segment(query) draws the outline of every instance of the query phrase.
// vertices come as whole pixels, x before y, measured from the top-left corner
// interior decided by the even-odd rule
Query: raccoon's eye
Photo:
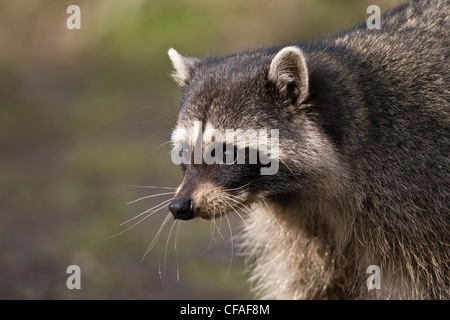
[[[235,147],[232,145],[225,145],[224,143],[223,148],[223,153],[222,160],[221,164],[226,165],[231,165],[236,163],[238,155],[236,147]]]
[[[189,155],[190,149],[188,147],[184,147],[182,148],[181,148],[178,154],[180,158],[181,158],[186,161],[187,160],[189,159]]]

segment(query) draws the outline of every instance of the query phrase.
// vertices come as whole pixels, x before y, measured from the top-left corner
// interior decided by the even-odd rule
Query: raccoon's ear
[[[184,86],[186,83],[192,76],[195,65],[199,60],[195,58],[185,57],[178,53],[175,49],[171,48],[168,52],[168,54],[172,62],[174,69],[175,69],[172,75],[174,79],[180,86]]]
[[[301,49],[295,46],[290,46],[282,49],[276,54],[271,63],[268,75],[269,80],[273,81],[283,98],[295,105],[298,105],[306,99],[309,93],[309,82],[308,71],[305,59]]]

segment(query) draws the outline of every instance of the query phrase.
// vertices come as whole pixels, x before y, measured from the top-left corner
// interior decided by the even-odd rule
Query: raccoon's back
[[[361,97],[358,103],[354,101],[345,106],[348,119],[354,124],[348,134],[349,140],[340,149],[352,171],[353,179],[360,189],[364,216],[361,220],[361,236],[374,245],[390,253],[392,261],[404,261],[404,270],[414,270],[419,265],[427,266],[427,270],[434,270],[436,276],[428,276],[410,271],[409,277],[424,286],[422,291],[435,297],[449,296],[445,290],[449,267],[449,233],[450,181],[448,177],[450,170],[450,69],[450,1],[416,1],[397,9],[381,20],[381,30],[358,28],[335,39],[335,45],[345,48],[346,54],[341,58],[347,70],[351,70],[352,78],[349,91]],[[377,229],[383,229],[381,233],[371,232]],[[428,261],[438,261],[434,265]]]
[[[354,122],[352,128],[361,132],[349,132],[349,135],[360,135],[359,143],[365,147],[391,156],[406,165],[401,155],[411,158],[408,153],[418,152],[418,158],[424,158],[424,166],[433,164],[441,166],[448,162],[450,125],[450,18],[450,1],[414,1],[393,11],[381,20],[381,30],[371,30],[364,26],[355,29],[334,39],[334,49],[344,53],[339,57],[349,78],[347,85],[350,95],[359,96],[345,106],[348,119]]]
[[[450,76],[450,1],[414,1],[393,11],[381,20],[381,29],[368,29],[365,25],[337,38],[335,43],[344,45],[348,53],[347,62],[351,64],[356,62],[356,72],[367,80],[365,88],[378,95],[386,95],[388,99],[385,104],[387,108],[391,106],[386,103],[399,101],[393,107],[402,108],[406,111],[416,112],[408,105],[427,106],[432,106],[432,110],[437,110],[448,116]]]

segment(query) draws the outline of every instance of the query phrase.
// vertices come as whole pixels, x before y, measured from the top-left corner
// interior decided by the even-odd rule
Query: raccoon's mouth
[[[236,204],[233,206],[227,205],[223,202],[217,203],[209,203],[205,206],[196,206],[192,200],[188,199],[174,199],[169,205],[169,209],[175,219],[184,220],[190,220],[195,218],[199,218],[203,220],[211,220],[225,215],[231,212],[239,210],[244,205],[240,204]]]
[[[208,203],[204,206],[200,206],[196,207],[194,203],[194,217],[197,217],[203,220],[210,220],[218,218],[226,215],[231,213],[235,213],[241,216],[240,212],[250,211],[250,207],[254,201],[250,201],[247,197],[247,199],[238,199],[241,201],[233,200],[223,200],[221,201]]]
[[[231,210],[232,209],[225,211],[207,211],[200,209],[202,208],[196,208],[198,209],[194,209],[195,213],[195,217],[197,217],[203,220],[207,220],[208,221],[222,216],[228,214]]]
[[[173,215],[174,219],[185,220],[190,220],[197,217],[206,220],[210,220],[220,216],[228,213],[231,209],[219,205],[213,204],[209,204],[206,208],[204,207],[196,206],[192,200],[188,199],[181,198],[179,199],[174,199],[169,205],[169,209]]]
[[[207,187],[203,187],[197,193],[189,194],[183,197],[173,199],[169,205],[169,209],[175,219],[184,220],[190,220],[194,218],[199,218],[205,220],[211,220],[228,214],[232,212],[237,212],[244,208],[249,209],[249,207],[255,200],[253,196],[248,192],[243,190],[239,190],[239,193],[231,193],[225,191],[235,191],[238,189],[230,189],[224,190],[208,185]]]

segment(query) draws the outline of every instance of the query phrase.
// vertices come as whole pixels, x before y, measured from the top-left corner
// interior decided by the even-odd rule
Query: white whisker
[[[134,185],[130,185],[130,187],[135,188],[152,189],[164,189],[171,190],[175,190],[178,188],[172,187],[156,186],[146,186]]]
[[[163,284],[164,282],[166,271],[166,266],[167,252],[168,246],[173,229],[177,222],[177,220],[174,220],[174,221],[169,231],[169,232],[166,243],[165,250],[163,266]]]
[[[174,191],[172,192],[168,192],[156,194],[151,195],[142,197],[131,201],[126,203],[127,205],[130,204],[135,203],[142,200],[159,196],[174,194],[176,192]]]
[[[250,182],[246,184],[236,188],[230,188],[223,190],[226,192],[239,190],[244,188],[252,183],[253,182]]]
[[[270,208],[267,204],[264,198],[264,196],[261,196],[260,198],[267,209],[271,217],[282,230],[284,229],[278,221],[275,216],[272,212]],[[283,245],[287,248],[288,247],[286,243],[279,238],[279,239]],[[266,212],[266,210],[263,211]],[[270,217],[269,218],[270,220]]]
[[[155,236],[152,241],[144,255],[141,260],[140,263],[141,264],[147,255],[153,248],[157,242],[162,231],[167,223],[170,219],[172,215],[170,212],[169,212],[163,222]]]
[[[111,236],[104,238],[100,239],[102,240],[106,240],[111,239],[120,235],[131,229],[136,226],[143,221],[152,215],[156,212],[163,208],[164,207],[162,207],[157,210],[152,212],[141,219],[132,225],[125,229]],[[130,221],[134,219],[143,214],[147,213],[150,210],[148,210],[131,219],[121,224],[121,226]]]
[[[229,195],[224,197],[232,201],[237,204],[238,208],[239,209],[243,209],[249,214],[256,220],[259,222],[260,222],[259,218],[257,217],[249,207],[239,201],[234,198],[236,198],[240,200],[237,196]],[[243,220],[246,225],[247,225],[245,221]],[[242,217],[241,218],[242,220]]]
[[[227,201],[226,204],[227,205],[235,212],[247,227],[248,227],[248,225],[244,218],[242,216],[235,208],[231,203]],[[236,201],[239,206],[241,204],[237,201],[227,196],[224,196],[226,199]]]
[[[231,239],[231,248],[230,261],[227,272],[226,276],[226,280],[227,280],[231,269],[234,253],[234,249],[233,234],[232,230],[231,225],[228,218],[226,214],[225,213],[225,217],[227,221],[229,228]]]
[[[176,237],[174,245],[174,250],[176,250],[176,267],[177,281],[178,283],[180,279],[179,274],[178,253],[178,243],[179,235],[181,224],[181,220],[178,220],[178,223],[176,233]]]
[[[167,141],[161,144],[157,147],[157,150],[164,146],[168,144],[171,144],[173,142],[169,140],[170,141]]]
[[[174,198],[170,198],[172,199],[168,199],[153,207],[144,211],[141,213],[120,224],[121,226],[126,224],[133,220],[134,220],[143,215],[147,213],[150,213],[138,222],[138,223],[162,209],[164,206]]]
[[[214,226],[217,230],[217,226],[215,221],[216,209],[216,204],[214,203],[213,211],[213,215],[211,217],[210,229],[211,239],[207,247],[203,252],[204,255],[212,246],[216,241],[216,237],[214,235]],[[220,234],[220,232],[218,229],[218,234]]]

